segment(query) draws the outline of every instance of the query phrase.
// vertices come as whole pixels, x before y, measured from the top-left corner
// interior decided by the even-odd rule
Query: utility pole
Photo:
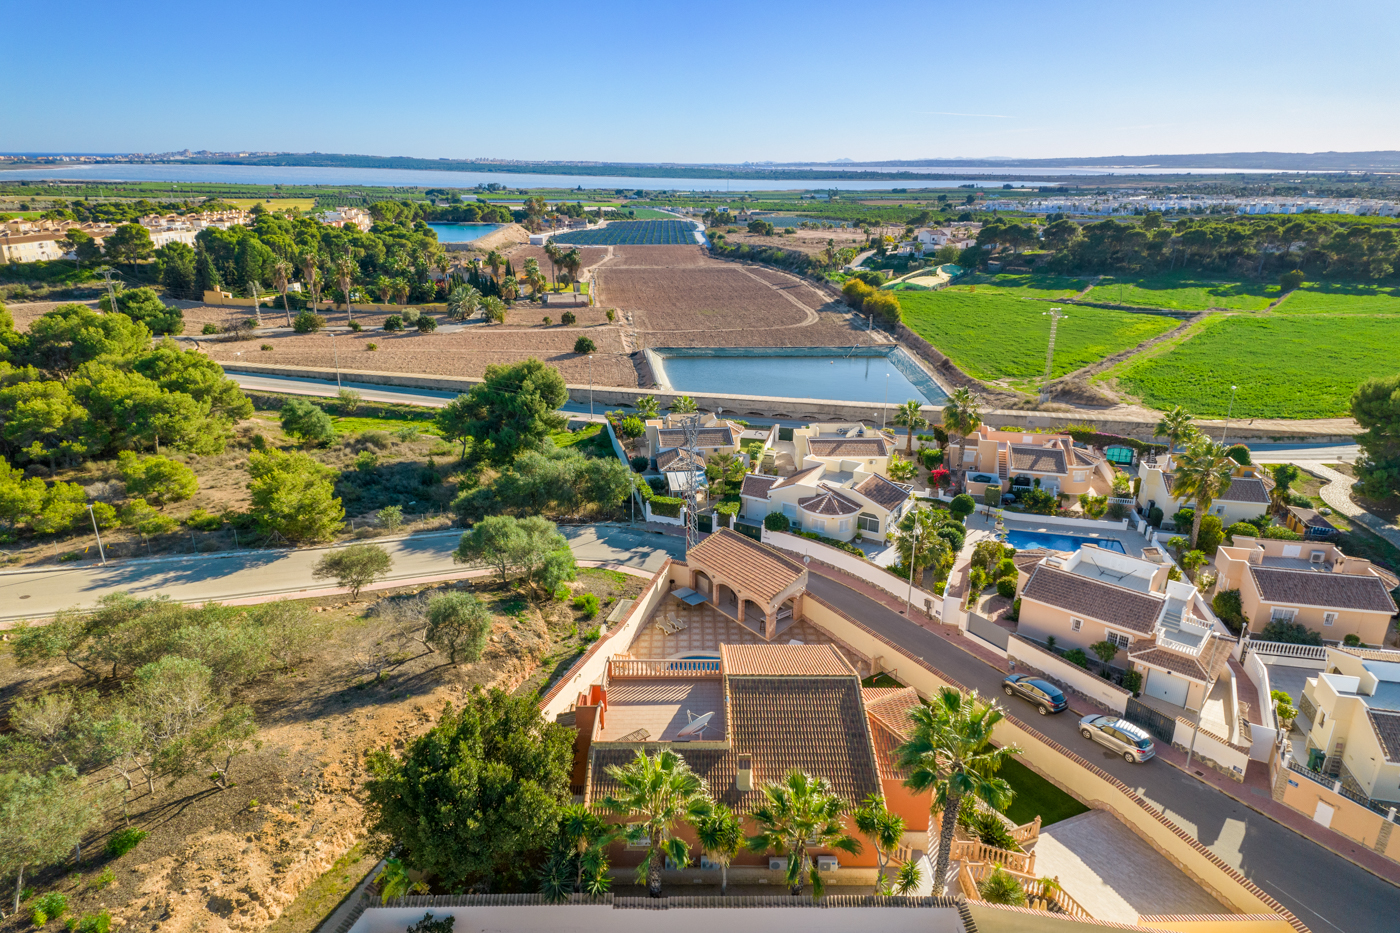
[[[917,511],[914,513],[911,545],[910,566],[909,586],[907,595],[905,612],[906,618],[912,618],[911,611],[912,589],[918,550],[918,540],[920,528]]]
[[[693,468],[697,463],[704,463],[699,454],[698,441],[698,433],[700,416],[697,412],[683,416],[682,426],[686,434],[686,450],[691,462],[687,471],[688,476],[686,497],[689,514],[686,524],[687,553],[699,543],[698,512],[698,481]]]
[[[341,376],[338,363],[338,342],[335,340],[336,334],[332,331],[330,334],[332,342],[336,373],[338,390],[342,389],[341,380]]]
[[[1047,348],[1047,355],[1044,379],[1045,384],[1040,394],[1040,400],[1042,404],[1049,401],[1049,385],[1052,374],[1053,359],[1057,328],[1059,321],[1067,318],[1060,308],[1052,308],[1047,312],[1042,312],[1051,318],[1050,330]]]
[[[589,354],[588,358],[589,362],[589,388],[590,410],[590,420],[594,415],[593,392],[594,383],[593,376],[593,354]]]
[[[102,266],[97,271],[103,276],[107,293],[109,298],[110,307],[113,312],[118,310],[114,288],[111,277],[113,270],[107,266]]]
[[[90,502],[87,506],[92,522],[102,564],[106,565],[105,555],[94,513]]]

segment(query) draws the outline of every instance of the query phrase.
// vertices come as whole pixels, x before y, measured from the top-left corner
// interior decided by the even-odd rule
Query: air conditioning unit
[[[713,861],[707,857],[702,856],[700,860],[700,868],[703,870],[719,870],[720,866],[719,863]]]
[[[823,872],[836,871],[839,867],[839,859],[835,856],[817,856],[817,863],[818,870]]]
[[[1325,561],[1326,551],[1316,550],[1310,553],[1310,563],[1317,564],[1323,563]]]
[[[786,871],[787,867],[787,858],[770,857],[768,867],[770,871]]]

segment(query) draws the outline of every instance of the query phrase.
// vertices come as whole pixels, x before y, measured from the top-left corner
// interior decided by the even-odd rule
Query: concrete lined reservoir
[[[928,404],[941,404],[947,394],[901,347],[732,348],[658,348],[646,351],[654,375],[662,388],[699,395],[739,395],[811,399],[897,405],[912,398]]]

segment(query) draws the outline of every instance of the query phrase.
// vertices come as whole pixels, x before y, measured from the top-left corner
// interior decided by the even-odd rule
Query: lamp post
[[[1057,307],[1041,313],[1051,318],[1050,331],[1047,346],[1047,357],[1044,377],[1045,385],[1040,394],[1040,400],[1043,404],[1049,400],[1049,386],[1052,376],[1053,357],[1058,322],[1068,317],[1062,313],[1062,308]]]
[[[1227,416],[1224,426],[1221,443],[1223,447],[1227,442],[1229,424],[1232,414],[1233,404],[1238,386],[1231,385],[1231,396],[1227,411]]]
[[[102,564],[106,566],[105,553],[101,540],[100,535],[91,503],[90,502],[87,506],[92,522]]]
[[[919,523],[917,511],[913,515],[913,525],[910,560],[910,570],[908,592],[906,598],[906,607],[905,612],[906,618],[911,618],[912,585],[917,561],[917,551],[919,532]]]
[[[338,363],[338,344],[335,339],[336,335],[333,331],[330,335],[332,340],[334,360],[335,364],[338,390],[342,389],[341,380],[341,376]]]

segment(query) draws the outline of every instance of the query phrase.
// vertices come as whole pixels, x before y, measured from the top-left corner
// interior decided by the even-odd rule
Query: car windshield
[[[1032,680],[1027,683],[1037,688],[1052,699],[1057,701],[1063,698],[1061,691],[1053,685],[1043,680]]]
[[[1130,736],[1133,740],[1137,748],[1146,750],[1150,748],[1154,745],[1151,740],[1145,737],[1135,736]]]

